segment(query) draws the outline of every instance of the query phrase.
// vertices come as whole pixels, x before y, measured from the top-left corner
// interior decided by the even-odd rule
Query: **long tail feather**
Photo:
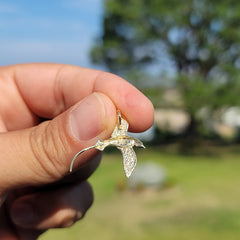
[[[72,172],[73,166],[76,159],[80,154],[90,149],[95,148],[95,145],[84,149],[80,151],[73,157],[70,167],[70,172]]]

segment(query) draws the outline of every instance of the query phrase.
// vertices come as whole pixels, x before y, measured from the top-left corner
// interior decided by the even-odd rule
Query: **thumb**
[[[97,139],[106,139],[111,133],[115,124],[116,118],[116,110],[114,104],[106,95],[98,93],[93,93],[69,109],[52,120],[44,122],[35,127],[27,129],[0,134],[0,193],[16,187],[42,184],[55,181],[64,176],[69,170],[71,159],[78,151],[88,146],[94,145]],[[79,164],[84,164],[97,152],[93,150],[85,153],[77,159]]]

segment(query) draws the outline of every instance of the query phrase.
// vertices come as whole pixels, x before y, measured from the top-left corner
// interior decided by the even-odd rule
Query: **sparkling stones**
[[[79,155],[84,152],[90,149],[95,148],[101,151],[103,151],[106,147],[111,145],[117,147],[121,152],[123,157],[123,161],[124,169],[126,176],[129,178],[135,167],[137,162],[137,158],[135,153],[133,149],[133,146],[141,147],[145,148],[142,142],[139,140],[129,136],[127,133],[129,124],[126,120],[121,117],[121,114],[119,110],[118,113],[118,122],[111,136],[111,138],[104,140],[98,140],[94,146],[91,146],[82,150],[76,154],[72,160],[70,168],[71,173],[74,162]]]

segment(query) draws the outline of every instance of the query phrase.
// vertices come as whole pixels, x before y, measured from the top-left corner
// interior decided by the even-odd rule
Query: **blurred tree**
[[[101,38],[92,49],[91,55],[93,62],[102,64],[111,71],[120,75],[131,76],[144,76],[139,83],[146,83],[156,77],[164,68],[176,80],[175,82],[182,95],[185,108],[192,119],[186,132],[186,136],[195,136],[198,132],[198,123],[197,114],[200,108],[205,107],[212,109],[230,105],[239,105],[240,83],[239,77],[240,61],[240,1],[232,0],[187,0],[183,1],[173,0],[105,0],[105,9],[103,23],[103,32]]]

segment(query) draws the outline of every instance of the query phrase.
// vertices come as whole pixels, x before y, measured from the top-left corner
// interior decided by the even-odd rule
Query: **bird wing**
[[[127,136],[128,127],[129,125],[127,121],[125,119],[121,118],[121,124],[116,126],[111,136],[113,138],[120,136]]]
[[[121,150],[123,157],[123,164],[125,173],[127,177],[131,177],[130,176],[133,171],[135,167],[137,162],[137,158],[135,152],[132,147],[124,147],[122,148],[118,148]]]

